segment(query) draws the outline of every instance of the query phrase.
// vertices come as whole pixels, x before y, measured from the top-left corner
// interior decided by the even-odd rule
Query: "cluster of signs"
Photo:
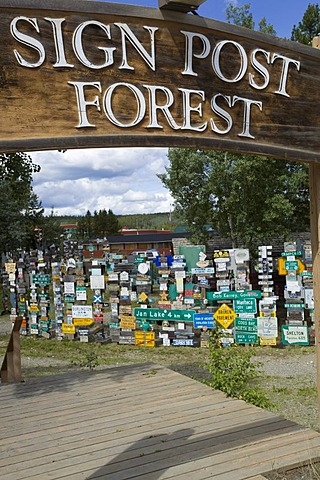
[[[161,344],[156,342],[160,337],[163,345],[197,346],[195,340],[201,330],[201,340],[206,338],[204,334],[219,327],[222,333],[221,342],[226,345],[243,344],[277,345],[278,341],[278,322],[276,308],[278,298],[274,293],[272,246],[263,246],[259,249],[258,272],[260,290],[252,290],[249,281],[248,268],[249,252],[244,249],[216,251],[211,265],[202,253],[196,266],[188,273],[186,261],[182,254],[171,258],[159,256],[158,279],[160,287],[160,299],[156,308],[152,308],[150,262],[140,256],[130,265],[124,258],[113,259],[113,268],[106,277],[102,266],[96,265],[91,268],[90,283],[92,294],[88,300],[82,264],[75,262],[64,265],[52,263],[52,276],[46,273],[41,265],[32,270],[29,301],[24,294],[19,297],[19,313],[29,317],[28,333],[47,337],[68,335],[73,338],[75,334],[83,341],[87,341],[93,326],[101,325],[113,341],[120,343],[152,345]],[[279,273],[286,274],[285,301],[287,319],[281,329],[283,344],[309,345],[308,329],[304,316],[304,309],[309,307],[311,316],[313,307],[311,250],[307,244],[304,248],[304,257],[294,244],[285,244],[283,253],[279,262]],[[111,310],[111,320],[108,331],[103,323],[103,305],[105,287],[109,290]],[[9,280],[22,276],[18,265],[7,263],[6,270]],[[152,339],[146,336],[134,338],[136,332],[146,332],[151,329],[155,331]],[[49,285],[52,280],[54,312],[50,306]],[[176,294],[175,300],[168,299],[172,282],[175,286]],[[212,278],[216,283],[216,291],[211,291],[209,284]],[[132,309],[132,301],[140,302],[140,307]],[[197,278],[197,283],[189,283],[191,278]]]
[[[296,242],[286,242],[284,245],[284,250],[278,263],[279,269],[279,273],[286,276],[286,283],[284,291],[285,305],[287,318],[286,323],[282,328],[283,344],[293,344],[297,343],[305,345],[309,345],[309,332],[314,336],[314,328],[308,329],[305,318],[306,312],[311,320],[311,324],[314,325],[313,277],[312,268],[312,257],[311,244],[309,241],[304,243],[302,248],[298,250]]]

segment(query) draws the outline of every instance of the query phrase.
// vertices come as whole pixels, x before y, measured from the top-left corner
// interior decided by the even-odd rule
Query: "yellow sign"
[[[11,262],[9,263],[5,263],[5,267],[6,273],[10,274],[14,274],[16,270],[16,263],[11,263]]]
[[[94,322],[92,318],[74,318],[73,321],[74,325],[77,326],[89,326]]]
[[[38,312],[39,312],[39,310],[38,306],[34,305],[30,305],[29,307],[29,311]]]
[[[165,301],[164,302],[168,300],[168,293],[164,291],[160,294],[161,301]]]
[[[65,334],[75,334],[75,325],[71,325],[65,324],[63,322],[62,327],[62,333]]]
[[[284,257],[280,257],[279,259],[278,257],[278,271],[279,275],[287,275],[288,272],[287,271],[285,268],[285,263],[287,260],[288,259]],[[298,262],[298,270],[295,272],[298,274],[303,273],[301,272],[305,271],[305,266],[301,260],[299,259],[301,258],[295,258],[296,259],[294,260]]]
[[[217,322],[221,324],[224,328],[228,328],[233,322],[237,315],[228,305],[224,304],[222,304],[214,314],[214,317]]]
[[[135,332],[135,345],[138,346],[155,347],[155,332],[143,332],[137,331],[139,332]]]
[[[145,302],[148,298],[148,297],[145,292],[143,292],[139,295],[139,299],[143,302]]]
[[[263,346],[276,346],[277,344],[277,339],[275,336],[274,338],[260,337],[260,345]]]
[[[136,327],[135,317],[125,316],[120,316],[122,317],[120,321],[120,328],[125,329],[135,329]],[[123,317],[127,317],[126,319]]]

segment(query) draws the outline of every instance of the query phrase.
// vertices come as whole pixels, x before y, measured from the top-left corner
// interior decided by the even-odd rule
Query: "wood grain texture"
[[[224,394],[170,370],[153,364],[142,364],[108,369],[94,372],[81,372],[42,378],[28,379],[25,384],[0,386],[1,418],[0,443],[0,468],[1,480],[50,479],[83,480],[107,478],[113,480],[138,478],[148,480],[168,479],[189,480],[211,479],[230,480],[260,480],[260,475],[278,467],[290,467],[319,457],[320,434],[311,430],[303,428],[270,412],[246,404],[242,401],[226,398]]]
[[[320,93],[320,52],[312,48],[219,22],[195,16],[139,7],[85,1],[73,2],[65,0],[39,2],[31,0],[26,7],[22,1],[3,0],[0,7],[0,146],[1,152],[95,147],[152,146],[191,147],[263,154],[281,158],[305,161],[320,161],[319,97]],[[241,80],[230,83],[219,78],[212,65],[212,58],[215,47],[225,39],[243,47],[248,66]],[[23,20],[18,23],[18,30],[40,41],[45,51],[45,61],[37,69],[20,66],[14,54],[15,49],[27,62],[36,62],[39,56],[35,49],[14,39],[10,31],[10,25],[13,19],[20,16],[37,19],[38,33],[31,24]],[[94,65],[102,65],[105,59],[102,48],[114,48],[112,64],[100,69],[88,68],[79,61],[72,43],[74,32],[82,22],[94,20],[110,27],[110,39],[98,25],[87,26],[82,43],[85,54]],[[150,33],[145,26],[155,28],[155,72],[129,41],[125,40],[127,62],[133,70],[122,68],[124,51],[119,24],[126,24],[150,55]],[[150,86],[162,87],[170,91],[174,100],[169,109],[177,128],[173,129],[165,114],[159,108],[156,113],[158,127],[151,126]],[[104,111],[104,95],[107,89],[118,83],[127,83],[142,94],[145,104],[145,111],[137,125],[126,128],[120,125],[132,124],[137,112],[137,100],[133,92],[124,86],[115,88],[112,97],[112,108],[119,126],[112,123]],[[75,86],[67,82],[95,82],[101,89],[90,86],[85,89],[86,101],[99,101],[99,109],[93,105],[87,105],[88,122],[95,127],[77,128],[79,117]],[[229,44],[222,49],[220,65],[224,78],[233,80],[241,67],[239,52],[235,46]],[[53,67],[57,60],[52,25],[46,18],[64,18],[62,30],[66,60],[72,67]],[[254,104],[250,111],[250,134],[256,138],[239,136],[244,128],[244,102],[238,100],[230,108],[220,95],[230,98],[230,103],[236,97],[262,102],[262,111]],[[263,85],[263,76],[252,66],[251,55],[255,49],[262,49],[270,55],[269,64],[261,52],[256,58],[269,72],[269,84],[261,90],[249,85],[250,73],[259,87]],[[280,59],[270,62],[274,53],[300,62],[300,70],[289,65],[286,87],[287,96],[278,94],[284,62]],[[195,32],[192,68],[196,76],[184,74],[186,53],[186,39],[182,31]],[[227,134],[218,133],[211,128],[211,119],[221,132],[227,129],[227,121],[212,110],[211,100],[217,93],[219,106],[227,111],[232,119],[232,127]],[[191,95],[191,108],[198,109],[190,112],[190,128],[180,129],[186,122],[183,93],[180,89],[197,91]],[[168,100],[159,87],[156,93],[157,104],[164,105]],[[210,53],[202,55],[204,47],[204,36],[210,46]],[[205,131],[194,131],[202,125],[206,125]]]

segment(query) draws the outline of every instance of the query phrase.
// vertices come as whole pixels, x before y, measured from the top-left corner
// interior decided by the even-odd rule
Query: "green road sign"
[[[134,259],[134,263],[136,264],[145,263],[146,259],[144,257],[136,256]]]
[[[145,309],[141,308],[134,308],[134,316],[138,319],[163,320],[176,321],[193,322],[194,315],[194,311],[190,310],[173,310],[150,308]]]
[[[46,274],[34,274],[33,273],[32,278],[33,283],[37,284],[41,286],[46,286],[50,284],[50,275]]]
[[[247,318],[239,317],[235,319],[234,324],[235,332],[238,333],[253,334],[257,334],[258,329],[257,328],[257,318]]]
[[[245,291],[239,292],[235,291],[221,292],[207,292],[207,299],[212,301],[217,300],[228,300],[245,299],[249,298],[260,299],[262,298],[262,292],[259,290],[247,290]]]
[[[249,319],[251,318],[245,318],[237,317],[234,322],[235,334],[235,343],[242,344],[247,344],[258,343],[258,337],[257,318]]]
[[[248,298],[246,299],[235,299],[233,303],[233,310],[238,314],[246,313],[251,314],[256,314],[257,312],[257,303],[255,298]]]
[[[235,333],[235,343],[240,344],[249,344],[258,343],[258,335],[256,334]]]
[[[301,273],[301,276],[304,277],[313,277],[313,272],[305,271]]]
[[[305,304],[303,303],[287,303],[283,306],[286,308],[293,309],[303,309],[305,308]]]
[[[294,251],[292,252],[282,252],[281,255],[282,257],[295,256],[302,256],[302,251]]]
[[[299,267],[298,261],[285,261],[285,269],[288,271],[296,271],[300,268]]]

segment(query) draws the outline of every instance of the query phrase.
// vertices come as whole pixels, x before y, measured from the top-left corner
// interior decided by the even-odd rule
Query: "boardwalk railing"
[[[0,374],[2,383],[17,382],[22,382],[21,365],[20,340],[20,330],[22,322],[22,317],[17,317],[14,324],[9,342],[3,362],[1,367]]]

